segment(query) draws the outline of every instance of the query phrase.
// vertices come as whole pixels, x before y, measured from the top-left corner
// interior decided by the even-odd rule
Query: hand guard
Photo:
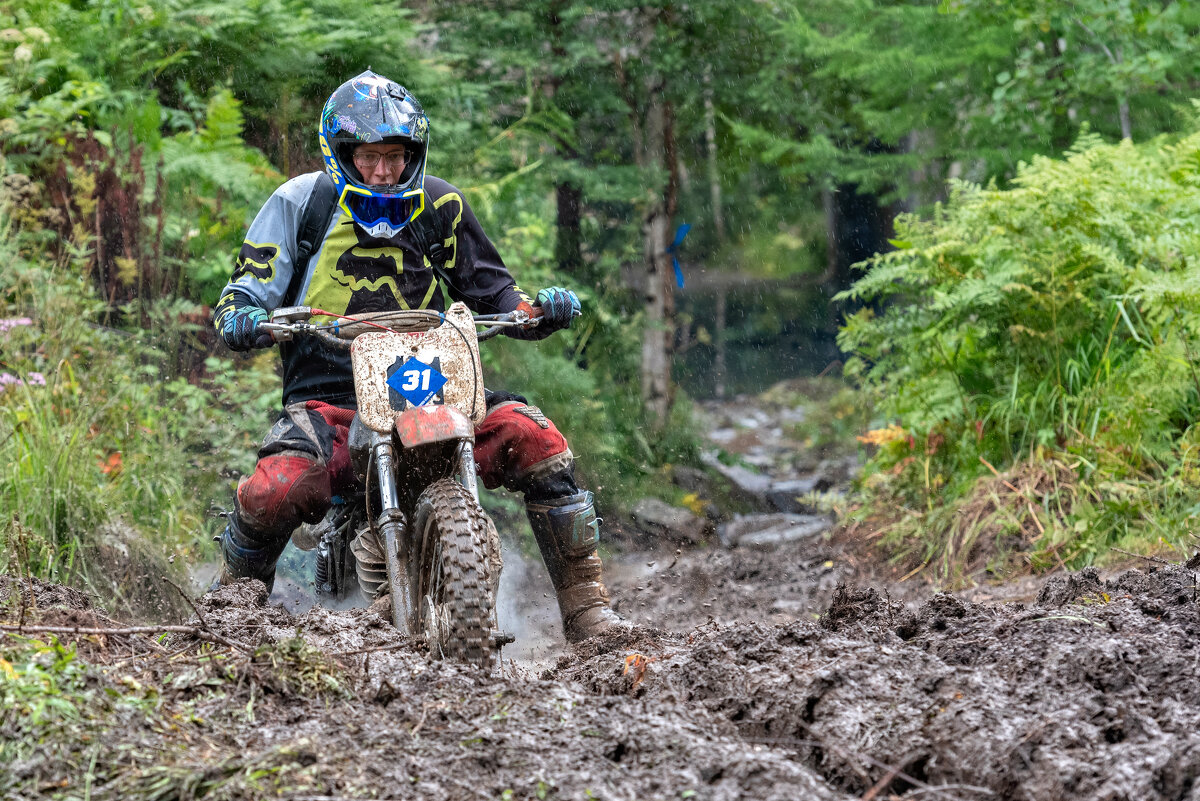
[[[259,330],[259,324],[268,320],[267,310],[254,306],[246,306],[230,312],[225,316],[221,330],[221,337],[230,349],[236,351],[245,351],[255,348],[266,348],[274,343],[269,333]]]

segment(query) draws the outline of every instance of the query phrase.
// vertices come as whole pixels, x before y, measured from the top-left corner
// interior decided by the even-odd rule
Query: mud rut
[[[940,594],[906,606],[871,588],[838,586],[848,568],[835,546],[793,543],[765,549],[667,554],[657,581],[630,574],[613,588],[625,613],[639,625],[666,619],[672,631],[647,625],[536,660],[509,660],[496,676],[428,659],[371,611],[312,609],[296,616],[270,605],[257,582],[226,588],[202,602],[203,627],[238,644],[276,646],[254,657],[178,633],[160,649],[132,636],[75,637],[96,682],[124,694],[132,687],[157,686],[163,726],[117,715],[106,726],[100,763],[118,766],[89,790],[91,798],[333,798],[884,799],[1179,799],[1200,797],[1193,778],[1200,773],[1200,619],[1195,572],[1187,567],[1130,570],[1103,581],[1096,571],[1049,578],[1033,603],[977,604]],[[87,761],[64,745],[7,768],[8,797],[54,797],[18,788],[69,786]],[[63,588],[40,584],[35,594],[43,623],[116,626]],[[279,661],[298,635],[325,655],[319,662]],[[306,670],[319,677],[306,686],[296,678]]]

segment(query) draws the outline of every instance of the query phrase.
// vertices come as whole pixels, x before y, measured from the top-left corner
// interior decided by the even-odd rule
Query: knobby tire
[[[431,654],[472,664],[487,670],[493,668],[498,655],[491,635],[496,626],[495,603],[490,581],[488,518],[467,489],[453,480],[443,479],[430,485],[419,498],[415,507],[412,524],[420,552],[414,585],[417,615],[417,634],[429,638]],[[424,606],[426,597],[431,598],[443,624],[440,631],[430,632]]]

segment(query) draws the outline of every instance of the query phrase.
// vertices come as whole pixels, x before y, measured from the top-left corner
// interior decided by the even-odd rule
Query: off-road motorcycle
[[[426,641],[432,655],[468,662],[489,670],[498,660],[500,648],[514,638],[498,629],[495,600],[501,566],[499,538],[495,526],[478,503],[473,445],[475,427],[487,413],[478,342],[496,335],[504,326],[537,324],[524,313],[473,316],[463,303],[455,303],[445,312],[406,310],[339,317],[333,322],[311,322],[329,313],[303,306],[277,309],[265,326],[276,341],[314,335],[330,346],[350,349],[358,410],[348,432],[351,459],[361,489],[350,497],[338,497],[322,522],[299,528],[292,541],[303,549],[316,549],[315,581],[318,600],[344,601],[359,591],[368,601],[389,596],[395,628]],[[477,334],[476,325],[489,326]]]

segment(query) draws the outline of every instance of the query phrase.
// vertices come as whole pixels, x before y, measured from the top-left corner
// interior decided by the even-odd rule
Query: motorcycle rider
[[[479,313],[501,313],[541,306],[543,317],[535,329],[505,329],[510,336],[537,340],[569,326],[581,307],[576,293],[559,287],[544,288],[532,300],[516,284],[458,188],[425,172],[430,122],[414,96],[397,83],[368,70],[339,86],[323,108],[319,136],[326,171],[294,177],[273,192],[250,226],[233,271],[214,311],[214,326],[225,343],[234,351],[272,345],[271,337],[259,328],[273,309],[300,304],[342,315],[413,308],[445,309],[441,287]],[[346,439],[355,404],[350,358],[310,337],[280,344],[284,378],[283,413],[262,444],[254,473],[239,482],[234,510],[220,539],[224,565],[218,580],[222,585],[247,576],[273,583],[276,561],[299,523],[320,521],[337,495],[354,487]],[[572,453],[556,425],[519,395],[488,392],[488,415],[475,431],[478,475],[489,490],[501,485],[523,493],[531,525],[557,595],[566,638],[574,643],[624,623],[610,608],[597,553],[598,523],[591,494],[575,484]],[[329,221],[315,243],[297,240],[319,201],[318,183],[332,181]]]

